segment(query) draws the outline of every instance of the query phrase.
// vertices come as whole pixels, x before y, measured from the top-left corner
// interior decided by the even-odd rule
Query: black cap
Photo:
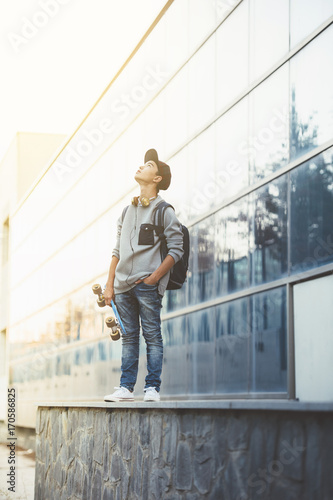
[[[157,152],[155,149],[150,149],[145,153],[144,162],[145,163],[149,161],[154,161],[158,167],[159,173],[162,177],[162,179],[158,184],[158,188],[164,190],[168,189],[169,186],[171,181],[171,174],[170,167],[165,163],[159,160]]]

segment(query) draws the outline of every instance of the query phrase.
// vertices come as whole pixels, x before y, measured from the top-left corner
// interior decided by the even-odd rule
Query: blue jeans
[[[126,335],[122,335],[122,358],[120,386],[125,387],[129,390],[133,391],[137,379],[139,356],[140,323],[139,318],[141,319],[142,332],[146,343],[147,351],[147,366],[148,374],[145,379],[145,388],[150,387],[154,387],[159,393],[161,382],[161,377],[163,358],[163,342],[161,332],[161,325],[160,312],[162,305],[162,297],[158,292],[158,285],[148,285],[142,282],[129,291],[120,294],[116,294],[115,301],[118,311],[126,331]]]

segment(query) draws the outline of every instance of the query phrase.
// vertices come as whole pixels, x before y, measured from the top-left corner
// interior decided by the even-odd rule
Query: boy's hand
[[[110,306],[111,308],[111,300],[115,301],[114,300],[114,290],[113,286],[109,285],[107,285],[103,293],[105,299],[106,305]]]
[[[156,284],[158,280],[153,277],[155,276],[151,275],[143,279],[141,279],[136,281],[135,284],[139,284],[139,283],[143,282],[148,285],[154,285]]]

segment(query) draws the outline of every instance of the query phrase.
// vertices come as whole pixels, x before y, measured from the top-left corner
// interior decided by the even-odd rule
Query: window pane
[[[241,92],[248,85],[248,1],[246,0],[240,4],[225,22],[224,22],[216,32],[217,68],[217,111],[221,110]]]
[[[173,395],[180,394],[186,394],[188,391],[188,373],[187,364],[188,358],[186,344],[187,331],[186,328],[186,316],[181,316],[176,318],[162,322],[162,332],[164,343],[163,368],[162,381],[162,389],[164,393]]]
[[[136,140],[137,145],[141,148],[141,155],[137,154],[137,159],[141,159],[142,153],[153,147],[157,150],[160,157],[165,158],[166,150],[166,144],[165,139],[166,135],[165,130],[166,130],[165,123],[165,108],[164,95],[162,92],[148,107],[143,115],[141,115],[144,122],[143,133],[143,139]],[[126,177],[125,176],[118,176],[120,177]]]
[[[332,138],[333,132],[333,25],[320,35],[291,60],[291,135],[290,139],[291,147],[291,158],[295,159]]]
[[[168,152],[174,151],[184,143],[188,137],[188,95],[187,91],[188,69],[188,65],[186,65],[171,81],[163,92],[162,95],[165,101],[165,132],[165,143]],[[156,117],[157,122],[153,125],[159,129],[163,125],[163,121]]]
[[[211,216],[193,227],[190,233],[190,247],[189,276],[188,280],[189,304],[194,304],[209,300],[214,296],[214,276],[215,262],[214,258],[215,236],[215,216]]]
[[[188,17],[189,29],[189,37],[188,44],[190,53],[200,45],[206,36],[207,36],[211,33],[216,24],[216,16],[214,0],[187,0],[188,10],[188,14],[185,19]],[[183,1],[177,3],[187,3]]]
[[[288,137],[289,133],[288,116],[288,98],[289,76],[288,65],[286,64],[266,80],[250,94],[250,132],[248,148],[248,152],[250,160],[250,182],[253,183],[277,170],[287,163],[289,154],[288,149]]]
[[[291,172],[291,226],[290,230],[291,238],[291,272],[301,272],[333,261],[333,147],[322,154],[315,157]]]
[[[167,162],[170,166],[172,175],[171,186],[166,195],[162,194],[162,198],[167,198],[168,202],[173,205],[181,222],[187,225],[190,217],[191,207],[190,191],[188,188],[189,179],[191,178],[188,156],[188,146],[174,156],[167,160]]]
[[[215,124],[212,125],[191,142],[188,147],[189,159],[189,174],[186,183],[187,189],[189,193],[190,211],[190,215],[192,219],[201,216],[211,208],[213,208],[216,201],[215,164]]]
[[[290,44],[292,48],[313,31],[322,23],[331,16],[333,15],[333,4],[332,0],[290,0]]]
[[[280,278],[286,274],[288,269],[287,262],[287,175],[280,178],[258,190],[251,195],[250,210],[250,225],[251,229],[250,238],[251,274],[251,280],[252,284],[258,284],[268,282]]]
[[[251,338],[251,334],[248,323],[248,314],[249,316],[248,304],[249,298],[244,298],[224,304],[215,307],[216,322],[216,393],[247,393],[249,389],[249,375],[250,371],[249,356],[249,347]]]
[[[190,136],[199,131],[202,127],[210,122],[215,113],[215,49],[215,35],[213,35],[199,50],[191,59],[188,64],[189,78],[188,86],[189,106],[188,110],[189,116],[189,121],[188,123]]]
[[[289,47],[289,0],[251,0],[250,7],[250,80],[254,80],[276,63],[283,56],[288,53]]]
[[[170,74],[178,68],[181,63],[188,57],[189,22],[187,12],[188,14],[188,5],[186,1],[180,2],[173,2],[164,15],[166,30],[166,65],[170,72]]]
[[[230,11],[237,6],[237,4],[241,3],[243,0],[204,0],[205,2],[209,2],[213,5],[216,12],[216,17],[217,21],[215,22],[219,23],[225,18],[229,15]]]
[[[215,391],[215,365],[214,361],[215,355],[215,336],[214,327],[215,319],[213,309],[206,309],[189,315],[188,316],[188,334],[189,344],[188,349],[189,357],[188,367],[189,373],[189,390],[190,394],[200,394],[198,393],[213,394]]]
[[[251,361],[253,369],[252,392],[287,392],[287,338],[286,315],[286,292],[285,287],[254,295],[251,299],[251,329],[253,333],[251,351]]]
[[[215,178],[216,188],[216,203],[220,203],[225,199],[235,194],[248,185],[248,153],[247,149],[248,127],[248,99],[246,96],[216,122],[216,174]]]
[[[218,296],[224,295],[244,288],[248,286],[248,251],[249,245],[248,198],[245,197],[233,205],[222,210],[216,216],[216,241],[215,245],[216,249],[215,254],[216,276],[215,280],[216,294]]]

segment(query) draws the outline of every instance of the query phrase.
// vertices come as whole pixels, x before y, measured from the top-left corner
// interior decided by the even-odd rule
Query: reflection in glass
[[[188,315],[188,340],[189,338],[188,355],[189,385],[189,394],[196,394],[203,393],[210,394],[215,393],[215,365],[214,361],[215,345],[215,336],[214,327],[215,321],[214,314],[214,310],[210,309],[205,309]]]
[[[175,290],[167,290],[164,295],[162,304],[164,308],[162,312],[169,312],[179,310],[187,305],[188,285],[186,280],[181,289]]]
[[[251,392],[287,392],[287,333],[286,310],[286,289],[283,287],[278,289],[265,292],[252,296],[250,309],[251,315],[252,342],[251,349],[251,361],[252,369]]]
[[[330,149],[308,161],[290,173],[291,185],[291,226],[290,230],[291,238],[291,269],[292,273],[301,272],[333,261],[333,148]]]
[[[301,41],[331,16],[333,15],[333,4],[332,0],[290,0],[290,48],[292,49],[297,43]]]
[[[216,190],[216,202],[217,204],[230,197],[248,185],[248,154],[247,150],[248,124],[248,99],[246,96],[216,122],[216,172],[215,176]]]
[[[250,66],[250,80],[253,81],[270,68],[282,57],[288,53],[289,45],[289,0],[251,0],[250,5]]]
[[[288,162],[289,153],[288,146],[289,125],[288,122],[288,93],[289,77],[288,64],[285,64],[276,72],[255,89],[250,95],[250,130],[248,147],[247,151],[249,155],[250,165],[250,182],[254,183],[279,169]]]
[[[194,304],[206,301],[212,298],[214,293],[214,276],[215,262],[214,258],[215,238],[215,229],[214,224],[215,220],[215,216],[213,215],[191,228],[190,235],[190,249],[189,272],[188,282],[189,304]]]
[[[251,331],[248,322],[248,298],[242,298],[228,303],[219,305],[215,308],[216,322],[216,391],[218,394],[225,393],[235,393],[240,392],[247,393],[249,390],[249,377],[250,371],[249,348],[251,341]]]
[[[215,257],[216,273],[215,284],[216,296],[224,295],[247,287],[249,282],[248,278],[249,266],[248,262],[249,234],[248,209],[248,198],[246,196],[232,205],[220,211],[216,216]]]
[[[333,134],[333,26],[331,25],[292,59],[290,64],[291,78],[290,142],[291,152],[291,159],[295,159],[331,139]]]
[[[214,207],[217,188],[215,180],[215,124],[213,124],[188,145],[189,165],[189,170],[186,184],[187,186],[189,205],[189,216],[191,219],[202,216],[206,212]]]
[[[245,89],[248,83],[248,0],[244,0],[221,25],[216,32],[217,68],[216,82],[217,86],[217,111],[219,112],[235,98],[239,93]]]
[[[216,306],[216,393],[281,392],[287,392],[287,339],[286,316],[286,288],[280,288]]]
[[[188,391],[188,373],[187,369],[188,357],[186,350],[186,338],[187,334],[186,325],[186,316],[183,315],[170,320],[164,321],[162,323],[162,333],[164,345],[162,384],[162,389],[165,394],[186,394]]]
[[[280,278],[286,274],[288,269],[287,262],[287,176],[283,176],[256,191],[251,195],[250,210],[250,247],[251,269],[251,283],[256,284],[265,283]]]

